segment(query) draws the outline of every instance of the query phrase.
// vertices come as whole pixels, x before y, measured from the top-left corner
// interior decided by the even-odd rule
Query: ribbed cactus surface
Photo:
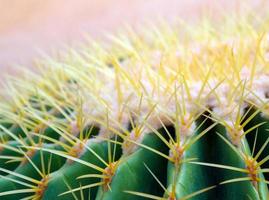
[[[89,44],[76,49],[69,49],[55,57],[47,57],[36,64],[38,71],[23,71],[20,77],[9,77],[4,83],[0,104],[0,199],[7,200],[27,199],[58,200],[80,199],[85,200],[133,200],[144,199],[167,200],[216,200],[268,200],[269,166],[269,42],[268,32],[269,24],[263,17],[236,17],[231,15],[222,20],[220,24],[215,24],[207,20],[191,25],[181,21],[172,26],[161,22],[158,26],[147,27],[147,31],[135,31],[129,28],[115,36],[110,36],[111,42],[105,44],[89,40]]]

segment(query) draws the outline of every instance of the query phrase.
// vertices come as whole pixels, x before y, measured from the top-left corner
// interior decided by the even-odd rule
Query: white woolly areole
[[[245,67],[242,70],[240,75],[241,75],[242,80],[246,81],[246,85],[248,90],[249,90],[247,97],[246,95],[246,100],[255,104],[262,107],[264,103],[268,102],[269,98],[269,75],[268,73],[264,73],[261,71],[254,73],[256,74],[251,83],[250,80],[251,76],[253,76],[255,75],[251,75],[251,71],[249,68]],[[252,83],[251,85],[249,84]]]
[[[158,51],[153,51],[152,56],[157,59],[151,62],[152,66],[148,67],[143,63],[138,62],[133,66],[128,63],[123,66],[118,66],[118,69],[110,69],[110,73],[105,73],[100,75],[100,81],[104,83],[104,87],[97,91],[95,95],[88,94],[84,97],[89,100],[84,103],[83,108],[85,113],[93,119],[98,119],[104,123],[99,123],[101,137],[113,137],[115,131],[120,132],[127,129],[131,119],[138,124],[142,123],[144,127],[141,134],[143,135],[168,125],[172,125],[179,123],[180,134],[184,137],[191,137],[195,129],[195,122],[187,123],[177,122],[176,113],[185,118],[189,115],[194,117],[210,109],[217,120],[223,120],[228,123],[236,121],[238,116],[242,116],[244,109],[248,106],[248,102],[255,102],[255,104],[260,105],[266,101],[269,85],[269,74],[254,73],[257,75],[250,86],[251,69],[247,67],[242,68],[239,75],[241,79],[234,81],[234,76],[231,74],[225,78],[230,81],[223,81],[219,78],[211,76],[205,81],[190,79],[183,82],[180,78],[170,81],[166,78],[175,75],[172,70],[167,70],[159,75],[160,64],[164,55]],[[133,147],[125,151],[131,152],[137,148]],[[165,69],[170,69],[170,66],[161,66]],[[242,84],[237,87],[241,80],[246,84]],[[241,94],[243,86],[245,93]],[[139,143],[141,138],[137,138]],[[248,92],[253,90],[253,93]],[[257,96],[261,97],[258,100]],[[132,131],[129,136],[132,136]]]
[[[80,133],[80,129],[77,123],[77,121],[71,121],[70,124],[71,134],[75,136],[79,134]]]
[[[183,139],[187,137],[191,137],[194,133],[196,128],[196,126],[195,122],[191,121],[189,121],[189,118],[185,118],[187,119],[183,121],[185,121],[184,125],[183,123],[181,123],[179,125],[179,132],[183,138]],[[183,142],[183,141],[184,140],[180,141]]]
[[[230,140],[233,144],[234,145],[238,147],[241,145],[241,141],[243,134],[244,136],[244,131],[242,127],[241,126],[237,127],[235,127],[233,122],[231,121],[227,121],[225,122],[227,125],[227,134]]]
[[[125,155],[129,155],[136,151],[139,147],[138,143],[139,144],[141,144],[143,141],[145,134],[145,132],[142,132],[138,134],[140,135],[136,135],[135,130],[134,130],[130,132],[129,136],[126,137],[129,139],[125,139],[122,145],[123,154]],[[148,135],[148,132],[147,133]]]

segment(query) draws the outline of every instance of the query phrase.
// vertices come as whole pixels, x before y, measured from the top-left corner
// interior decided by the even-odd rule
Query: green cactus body
[[[254,126],[261,123],[265,123],[264,124],[251,131],[247,136],[247,140],[249,141],[250,146],[252,149],[255,148],[254,155],[254,156],[258,156],[258,159],[256,160],[260,161],[264,159],[266,159],[264,163],[260,166],[263,168],[267,168],[269,167],[269,163],[267,159],[265,158],[268,156],[269,148],[269,141],[267,141],[269,137],[269,131],[268,133],[269,127],[269,120],[260,113],[259,113],[247,124],[246,129],[249,129]],[[267,181],[269,177],[268,174],[269,173],[263,173]],[[258,152],[262,149],[264,150],[262,152]],[[255,139],[257,141],[254,143]],[[266,139],[266,141],[263,140]]]
[[[19,181],[23,182],[24,178],[20,176],[26,177],[29,179],[36,180],[34,183],[42,179],[42,173],[45,173],[49,171],[52,172],[59,169],[63,164],[65,160],[61,156],[53,155],[47,152],[40,150],[31,150],[26,153],[27,157],[24,158],[19,166],[14,170],[15,174],[14,175],[9,172],[6,169],[0,168],[0,171],[7,173],[10,173],[1,179],[1,186],[6,186],[0,188],[1,193],[7,192],[11,190],[18,190],[29,189],[29,182],[27,186],[22,184]],[[4,199],[5,198],[10,199],[20,199],[28,196],[27,193],[16,194],[5,195]],[[54,145],[49,144],[43,146],[43,148],[54,149],[58,149],[58,147]],[[43,170],[42,172],[39,170]]]
[[[74,188],[78,188],[98,181],[98,178],[91,178],[81,181],[77,180],[78,177],[87,174],[101,174],[101,172],[93,168],[81,163],[76,163],[75,161],[71,161],[71,163],[66,163],[61,169],[50,175],[48,185],[43,197],[43,199],[71,199],[75,197],[73,195],[80,197],[80,191],[71,193],[59,197],[57,196],[67,191],[69,187]],[[89,141],[86,145],[95,153],[99,155],[103,159],[106,161],[108,160],[107,154],[108,150],[107,142],[99,142]],[[82,160],[100,168],[104,167],[104,163],[103,163],[90,151],[86,150],[86,152],[79,158]],[[96,188],[90,190],[91,194],[89,195],[89,190],[84,190],[83,196],[90,196],[94,196],[96,192]]]
[[[117,167],[115,171],[112,179],[109,187],[104,185],[105,186],[99,188],[96,199],[101,200],[124,199],[139,199],[139,197],[133,196],[128,195],[127,193],[123,193],[122,191],[130,190],[137,191],[142,189],[143,192],[152,193],[156,195],[160,195],[161,188],[155,180],[149,171],[145,170],[145,166],[152,170],[153,173],[161,180],[163,180],[166,169],[167,160],[159,155],[144,148],[140,148],[130,155],[124,156],[122,157],[122,161],[117,161],[121,163]],[[159,151],[163,153],[168,153],[168,147],[153,133],[149,133],[143,138],[142,144]],[[158,168],[155,167],[158,166]]]

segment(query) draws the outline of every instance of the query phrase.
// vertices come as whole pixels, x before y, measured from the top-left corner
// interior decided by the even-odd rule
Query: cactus
[[[168,25],[162,22],[158,27],[152,26],[146,31],[137,32],[130,28],[116,36],[110,36],[111,41],[108,46],[90,39],[90,45],[81,46],[79,50],[69,49],[56,58],[47,57],[37,63],[37,72],[24,70],[20,78],[9,77],[1,90],[0,121],[0,198],[4,200],[24,199],[63,200],[71,199],[122,200],[152,199],[164,200],[252,199],[269,200],[268,184],[269,180],[269,114],[268,110],[269,88],[268,62],[269,44],[266,34],[268,23],[260,17],[250,18],[245,17],[239,18],[228,16],[221,25],[216,25],[208,19],[197,25],[187,24],[182,21],[175,25]]]

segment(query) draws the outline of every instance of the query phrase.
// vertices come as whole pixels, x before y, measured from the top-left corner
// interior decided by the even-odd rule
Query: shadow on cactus
[[[24,70],[20,78],[9,77],[1,91],[0,118],[0,198],[4,200],[24,199],[63,200],[77,199],[108,200],[126,200],[149,199],[164,200],[255,199],[268,200],[269,196],[268,188],[269,180],[269,94],[269,70],[268,66],[269,42],[266,33],[268,22],[258,16],[250,18],[231,15],[223,19],[221,26],[213,23],[209,19],[195,25],[185,23],[181,21],[175,25],[161,24],[157,27],[148,27],[148,31],[135,31],[129,28],[117,36],[110,36],[111,41],[109,46],[90,40],[90,45],[82,45],[79,50],[69,49],[56,58],[47,57],[37,64],[40,70],[36,72]]]

